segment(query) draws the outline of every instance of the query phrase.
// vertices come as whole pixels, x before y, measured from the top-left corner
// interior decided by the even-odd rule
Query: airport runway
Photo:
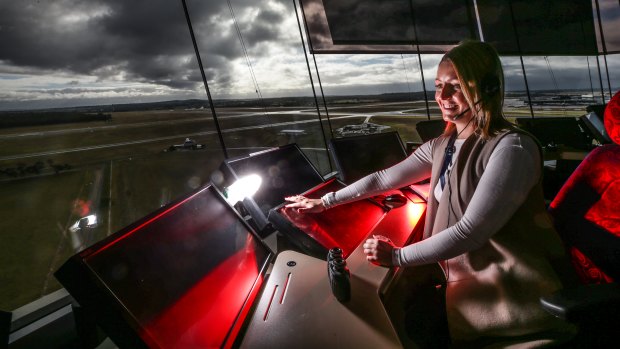
[[[212,121],[203,117],[185,118],[175,120],[160,120],[151,122],[121,123],[113,125],[105,125],[89,127],[82,127],[58,130],[45,130],[33,132],[0,135],[0,140],[23,140],[29,142],[35,142],[39,139],[47,137],[58,137],[84,134],[89,135],[104,132],[136,129],[137,130],[146,127],[165,127],[173,125],[188,124]],[[102,144],[26,153],[0,156],[0,161],[6,161],[46,157],[64,154],[85,152],[89,151],[122,147],[166,141],[177,141],[183,137],[193,138],[217,134],[216,130],[209,130],[183,134],[158,137],[152,137]],[[295,110],[243,113],[235,115],[227,115],[217,116],[220,122],[233,119],[237,119],[276,116],[307,116],[311,119],[268,123],[222,129],[223,135],[242,131],[279,128],[294,125],[319,123],[315,108]],[[342,112],[337,110],[385,107],[386,103],[361,106],[351,106],[336,108],[330,108],[330,121],[362,117],[368,120],[380,113],[364,112]],[[381,112],[380,116],[401,116],[406,115],[418,117],[426,117],[426,108],[408,108],[400,110]],[[326,122],[326,116],[321,114],[322,119]]]

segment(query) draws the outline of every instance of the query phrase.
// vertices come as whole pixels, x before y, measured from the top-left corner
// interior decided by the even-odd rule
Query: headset
[[[492,73],[488,73],[480,82],[480,88],[482,95],[482,99],[486,98],[490,98],[499,92],[500,88],[500,80],[498,76]]]

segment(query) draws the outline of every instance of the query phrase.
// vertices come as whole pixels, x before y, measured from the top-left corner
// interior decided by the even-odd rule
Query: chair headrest
[[[604,119],[605,128],[609,136],[614,143],[620,144],[620,91],[615,94],[607,105],[605,110]]]

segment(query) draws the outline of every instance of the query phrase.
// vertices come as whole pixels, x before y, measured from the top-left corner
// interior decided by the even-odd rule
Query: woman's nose
[[[447,99],[451,97],[454,93],[454,90],[448,86],[447,85],[440,88],[439,94],[441,99]]]

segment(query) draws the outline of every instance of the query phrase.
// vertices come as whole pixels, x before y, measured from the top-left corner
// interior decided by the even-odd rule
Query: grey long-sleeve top
[[[541,160],[537,145],[529,136],[517,133],[511,133],[502,138],[492,153],[474,194],[461,219],[454,225],[435,234],[429,238],[402,248],[394,248],[393,263],[398,266],[411,266],[432,263],[452,258],[480,247],[505,224],[525,200],[529,192],[539,180],[541,175]],[[388,190],[400,188],[430,177],[433,160],[432,151],[433,140],[424,144],[403,161],[389,168],[369,175],[336,192],[326,194],[322,199],[327,207],[346,203],[380,194]]]

